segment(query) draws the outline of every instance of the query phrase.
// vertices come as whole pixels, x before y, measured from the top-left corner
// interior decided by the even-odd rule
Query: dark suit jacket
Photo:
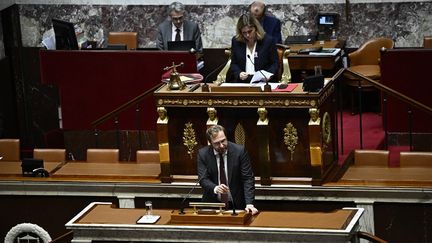
[[[265,15],[262,22],[261,23],[266,33],[273,37],[274,41],[281,44],[282,43],[281,28],[281,24],[280,20],[275,17],[267,15]]]
[[[255,187],[254,176],[251,165],[249,156],[244,146],[229,142],[228,141],[227,154],[228,186],[230,189],[234,202],[235,207],[238,209],[244,209],[247,204],[254,204],[254,193]],[[199,149],[197,160],[198,177],[200,180],[200,184],[204,191],[202,199],[205,202],[220,202],[214,192],[214,188],[218,185],[218,170],[217,161],[213,151],[213,147],[210,145]]]
[[[184,40],[194,40],[195,42],[196,48],[195,48],[198,52],[202,52],[203,51],[201,35],[199,27],[196,23],[191,21],[185,20],[183,23],[183,29],[184,33],[183,34]],[[167,50],[168,46],[167,42],[172,40],[172,23],[170,20],[166,20],[161,24],[159,25],[158,30],[157,44],[157,48],[161,50]]]
[[[274,74],[271,82],[276,78],[278,71],[278,58],[276,46],[273,40],[273,38],[266,34],[263,40],[257,41],[256,49],[257,57],[250,56],[253,61],[256,71],[265,70],[269,72]],[[246,67],[246,43],[238,41],[233,36],[231,50],[232,54],[231,59],[231,70],[233,77],[227,79],[227,82],[241,82],[246,83],[250,82],[250,79],[244,80],[240,80],[239,76],[240,72],[244,72]]]

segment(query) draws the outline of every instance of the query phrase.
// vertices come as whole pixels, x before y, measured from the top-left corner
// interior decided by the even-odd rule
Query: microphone
[[[202,91],[205,92],[209,92],[208,83],[208,81],[209,77],[216,73],[216,71],[219,71],[222,67],[226,65],[226,62],[221,62],[223,63],[218,66],[218,67],[214,69],[207,75],[206,76],[204,80],[204,84],[202,88]]]
[[[233,211],[231,215],[233,216],[237,216],[238,215],[235,210],[236,209],[234,201],[234,197],[233,199],[230,188],[228,186],[228,194],[231,199],[232,204],[233,208]]]
[[[268,83],[268,81],[267,77],[263,74],[261,70],[258,70],[264,78],[266,83],[264,86],[264,91],[267,92],[271,92],[271,87]],[[254,66],[255,66],[255,65],[251,58],[249,54],[247,56],[248,58]]]
[[[179,214],[185,214],[184,211],[184,203],[190,196],[192,192],[197,186],[204,177],[201,177],[196,183],[190,190],[183,199],[180,205]]]

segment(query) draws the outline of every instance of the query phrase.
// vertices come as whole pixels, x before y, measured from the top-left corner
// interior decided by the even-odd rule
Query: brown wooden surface
[[[318,41],[311,44],[295,44],[290,46],[290,54],[288,58],[289,64],[291,70],[313,70],[315,65],[321,65],[322,70],[331,70],[335,69],[336,65],[340,60],[340,54],[333,56],[316,56],[301,54],[296,53],[301,49],[316,47],[331,48],[339,48],[343,47],[344,43],[343,41],[332,40],[330,41],[325,41],[323,45]]]
[[[336,184],[366,185],[372,186],[377,185],[402,186],[432,186],[432,167],[398,167],[376,166],[350,166],[346,172],[340,180]]]
[[[350,209],[341,209],[333,211],[323,212],[261,212],[257,215],[253,217],[252,222],[249,224],[240,226],[261,227],[294,228],[323,229],[335,230],[336,229],[345,229],[349,222],[357,211]],[[101,205],[97,204],[78,220],[74,223],[81,224],[135,224],[138,219],[145,214],[145,209],[135,209],[113,208],[108,204]],[[171,214],[172,210],[161,210],[153,209],[153,215],[159,215],[162,217],[155,223],[159,225],[166,225],[170,223]],[[226,225],[232,227],[236,227],[241,225]],[[189,225],[202,225],[200,224],[186,224]]]
[[[165,85],[154,93],[159,107],[165,107],[169,120],[167,125],[169,135],[170,175],[196,175],[196,153],[202,147],[208,145],[205,134],[208,115],[206,109],[210,107],[217,109],[218,123],[226,128],[227,138],[231,141],[239,143],[235,139],[235,132],[239,124],[244,128],[245,144],[251,158],[252,167],[256,177],[267,176],[270,173],[262,173],[262,162],[259,157],[258,128],[257,124],[258,118],[257,109],[262,106],[268,110],[269,128],[269,152],[271,177],[299,177],[314,178],[313,183],[320,184],[334,163],[333,143],[336,141],[333,137],[323,153],[323,161],[322,166],[312,166],[310,162],[309,140],[311,135],[308,130],[308,125],[310,117],[309,108],[320,108],[320,118],[326,111],[333,117],[334,106],[331,102],[331,98],[334,94],[334,84],[331,80],[320,92],[314,93],[303,92],[300,85],[292,92],[203,92],[200,87],[192,92],[185,91],[175,92],[168,91]],[[289,122],[297,129],[298,141],[292,156],[284,141],[284,130]],[[189,155],[183,140],[184,129],[188,123],[192,124],[195,139],[197,144]],[[331,125],[334,132],[336,123],[332,119]]]
[[[22,176],[22,172],[21,161],[7,162],[9,161],[1,161],[0,164],[0,175],[5,176]],[[62,164],[62,162],[44,162],[44,168],[51,174],[52,171]]]
[[[122,162],[116,163],[100,163],[78,162],[69,162],[63,166],[51,176],[54,178],[120,178],[141,179],[146,179],[157,178],[160,173],[160,164],[138,164],[133,162],[129,163]]]
[[[171,219],[170,223],[175,224],[214,224],[237,225],[244,225],[248,223],[251,216],[251,214],[246,213],[243,211],[237,213],[237,215],[231,215],[231,211],[223,213],[222,215],[218,214],[212,214],[208,215],[204,214],[194,214],[193,210],[184,210],[184,214],[180,214],[175,210],[171,215]]]

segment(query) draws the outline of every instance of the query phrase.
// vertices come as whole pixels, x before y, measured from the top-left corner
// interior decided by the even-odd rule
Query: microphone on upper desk
[[[193,186],[183,199],[180,205],[179,214],[185,214],[184,211],[184,203],[190,196],[192,192],[197,186],[204,177],[200,177],[202,178],[199,178],[195,185]]]
[[[271,92],[271,87],[268,83],[268,78],[263,74],[261,70],[258,70],[264,78],[266,83],[264,86],[264,91],[267,92]],[[248,59],[249,59],[254,66],[255,66],[255,65],[251,58],[249,54],[247,54]]]
[[[226,62],[221,63],[218,67],[214,69],[207,75],[206,76],[204,80],[204,85],[202,87],[202,91],[205,92],[209,92],[208,83],[208,81],[209,77],[216,73],[216,71],[219,71],[222,67],[226,65]]]

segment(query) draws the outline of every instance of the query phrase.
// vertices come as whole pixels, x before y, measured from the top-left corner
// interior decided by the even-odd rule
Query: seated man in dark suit
[[[257,214],[258,210],[253,206],[254,201],[255,191],[254,177],[249,156],[244,146],[237,144],[228,141],[225,134],[225,129],[219,125],[214,125],[207,130],[206,135],[210,145],[204,147],[199,150],[197,158],[197,165],[199,182],[203,189],[203,196],[202,200],[205,202],[224,202],[228,208],[236,207],[237,208],[244,208],[248,213]]]
[[[282,44],[281,28],[281,24],[280,20],[275,17],[271,16],[266,13],[266,6],[264,2],[259,0],[257,0],[252,3],[249,10],[252,15],[259,20],[264,29],[264,31],[268,34],[272,36],[276,43]]]
[[[228,79],[227,82],[232,82],[249,83],[255,72],[262,71],[263,70],[274,75],[267,81],[275,81],[278,71],[278,58],[276,45],[272,37],[264,32],[262,27],[256,18],[249,14],[243,14],[237,22],[236,33],[232,40],[231,53],[232,51],[231,60],[231,70],[233,77]]]
[[[174,2],[169,5],[168,12],[170,19],[166,20],[159,25],[158,29],[157,44],[157,48],[161,50],[168,50],[168,41],[182,41],[191,40],[195,41],[196,48],[195,48],[197,52],[202,53],[203,49],[201,35],[199,27],[196,23],[185,19],[186,12],[182,3],[178,2]]]

